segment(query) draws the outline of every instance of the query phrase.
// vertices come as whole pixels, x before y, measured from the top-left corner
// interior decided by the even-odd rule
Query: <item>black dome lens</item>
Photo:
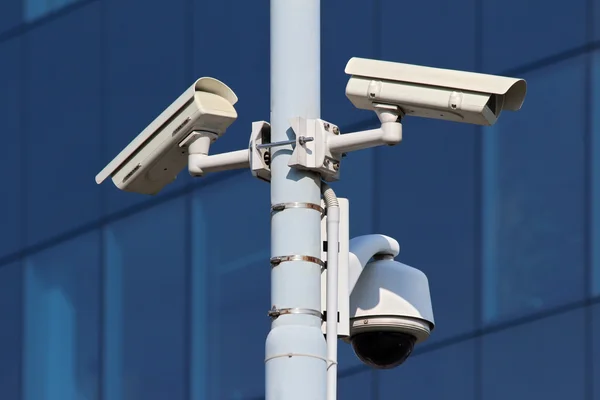
[[[409,356],[412,353],[416,339],[414,336],[404,333],[387,331],[374,331],[356,334],[352,336],[351,341],[354,352],[361,361],[372,367],[380,369],[386,369],[393,368],[403,363]]]

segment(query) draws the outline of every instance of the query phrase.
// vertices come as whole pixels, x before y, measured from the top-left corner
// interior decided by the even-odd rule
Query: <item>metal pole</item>
[[[288,204],[288,208],[273,213],[271,221],[271,257],[297,256],[291,262],[284,258],[282,262],[273,264],[271,276],[271,296],[273,309],[285,311],[273,320],[270,332],[266,341],[266,400],[326,400],[326,344],[321,329],[321,292],[320,288],[321,266],[312,257],[319,259],[321,255],[320,212],[303,204],[321,205],[320,178],[316,173],[289,168],[287,164],[291,154],[291,145],[271,148],[271,204]],[[289,119],[293,117],[320,118],[320,0],[271,0],[271,142],[282,142],[293,139],[295,135],[290,126]]]

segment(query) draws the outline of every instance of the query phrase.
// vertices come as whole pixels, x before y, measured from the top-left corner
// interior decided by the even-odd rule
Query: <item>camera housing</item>
[[[414,116],[481,125],[494,125],[503,110],[516,111],[520,109],[525,98],[527,86],[523,79],[468,72],[361,58],[351,58],[347,64],[345,72],[351,76],[346,87],[346,96],[357,108],[374,111],[383,106],[395,106],[406,116]]]
[[[221,136],[238,117],[234,106],[238,99],[234,92],[225,84],[214,78],[204,77],[199,79],[155,119],[96,176],[96,181],[99,185],[109,176],[120,190],[151,195],[158,193],[165,186],[175,180],[177,175],[188,165],[188,148],[199,136],[208,135],[213,140]]]
[[[435,326],[427,276],[417,269],[393,260],[393,254],[380,254],[375,256],[373,261],[367,263],[350,295],[350,335],[345,340],[350,342],[356,355],[363,363],[378,369],[387,369],[396,367],[403,363],[411,354],[415,345],[427,340]]]

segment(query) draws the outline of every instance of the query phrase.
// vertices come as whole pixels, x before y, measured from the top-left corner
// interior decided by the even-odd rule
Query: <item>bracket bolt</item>
[[[340,133],[340,131],[338,127],[336,126],[333,127],[333,132],[335,135],[339,135]]]
[[[334,162],[333,165],[333,169],[336,171],[340,170],[339,169],[339,162]]]
[[[330,127],[330,124],[326,122],[325,121],[324,126],[325,130],[329,131]]]

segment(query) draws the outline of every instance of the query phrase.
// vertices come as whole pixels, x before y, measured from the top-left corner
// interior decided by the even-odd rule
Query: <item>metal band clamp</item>
[[[286,308],[278,309],[274,306],[268,313],[269,316],[274,319],[282,315],[291,314],[303,314],[310,315],[318,317],[323,320],[323,315],[320,311],[312,309],[302,308]]]
[[[292,208],[305,208],[312,209],[324,214],[325,210],[319,205],[313,203],[301,202],[291,202],[287,203],[281,203],[275,204],[271,206],[271,215],[277,212]]]
[[[331,361],[329,361],[325,358],[320,356],[310,354],[300,353],[288,353],[284,354],[279,354],[275,355],[265,358],[265,362],[278,358],[282,358],[284,357],[291,358],[295,356],[300,357],[306,357],[315,358],[326,362],[327,363],[331,363]]]
[[[322,268],[326,268],[326,263],[320,259],[316,257],[311,256],[295,255],[290,255],[288,256],[281,256],[271,257],[270,261],[272,268],[276,267],[283,262],[296,261],[305,261],[317,264]]]

